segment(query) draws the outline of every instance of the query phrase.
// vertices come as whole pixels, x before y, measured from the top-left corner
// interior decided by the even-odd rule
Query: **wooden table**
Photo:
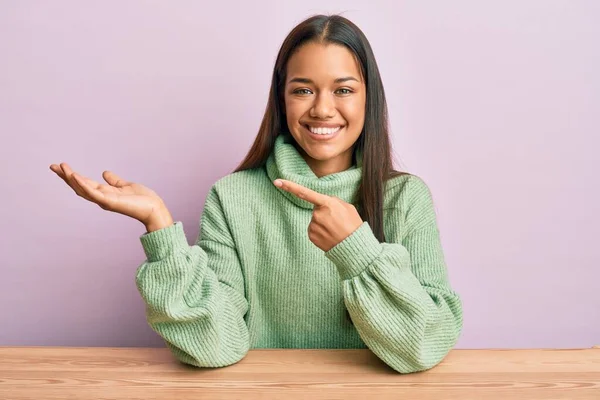
[[[358,399],[362,400],[393,399],[504,399],[600,399],[600,349],[548,350],[453,350],[441,364],[428,371],[405,375],[396,373],[368,350],[253,350],[239,363],[223,368],[195,368],[178,363],[166,348],[0,347],[0,399],[31,399],[40,400],[63,399],[167,399],[171,400],[200,399],[310,399]]]

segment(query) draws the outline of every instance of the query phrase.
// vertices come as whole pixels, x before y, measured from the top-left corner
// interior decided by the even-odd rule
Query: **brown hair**
[[[383,85],[373,52],[368,41],[363,33],[354,23],[339,15],[317,15],[307,19],[295,27],[285,39],[280,49],[275,63],[266,110],[256,138],[247,155],[234,172],[260,167],[264,165],[273,148],[276,137],[283,132],[289,132],[285,116],[283,90],[285,85],[287,62],[297,49],[304,44],[311,42],[342,45],[351,51],[359,62],[362,74],[365,79],[366,91],[366,106],[364,127],[355,144],[355,156],[357,148],[362,151],[362,175],[357,194],[357,208],[362,219],[368,222],[373,232],[380,242],[385,242],[383,222],[384,191],[387,180],[406,173],[393,170],[391,147],[388,126],[388,114]]]

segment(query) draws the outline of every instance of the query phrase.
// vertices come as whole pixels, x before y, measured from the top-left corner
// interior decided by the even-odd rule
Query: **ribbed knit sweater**
[[[146,305],[146,317],[151,328],[160,335],[178,361],[200,367],[221,367],[237,363],[253,348],[313,348],[346,349],[368,348],[394,370],[404,373],[426,370],[438,364],[454,346],[462,329],[462,304],[449,283],[431,192],[422,179],[407,173],[387,182],[384,199],[384,243],[378,242],[367,221],[326,253],[309,241],[307,229],[312,217],[313,205],[273,185],[276,178],[289,180],[321,193],[352,203],[360,182],[362,169],[360,160],[347,170],[318,178],[295,148],[289,135],[278,136],[273,150],[264,167],[232,173],[218,180],[208,191],[201,217],[198,239],[190,247],[180,221],[162,229],[141,235],[140,239],[147,258],[136,271],[136,285]]]

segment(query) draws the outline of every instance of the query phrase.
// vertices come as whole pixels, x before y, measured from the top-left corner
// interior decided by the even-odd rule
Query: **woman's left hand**
[[[314,191],[291,181],[280,179],[274,181],[275,186],[279,187],[293,194],[302,199],[314,204],[314,208],[312,218],[308,228],[308,234],[309,238],[317,247],[326,252],[342,241],[362,225],[363,221],[356,208],[352,205],[336,197],[328,196]]]

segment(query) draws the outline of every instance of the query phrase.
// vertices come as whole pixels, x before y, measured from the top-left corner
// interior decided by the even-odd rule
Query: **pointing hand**
[[[275,186],[279,187],[314,205],[313,215],[310,223],[308,227],[308,234],[309,238],[317,247],[326,252],[342,241],[362,225],[363,221],[356,208],[352,205],[336,197],[329,196],[319,193],[293,182],[281,179],[274,180]]]

